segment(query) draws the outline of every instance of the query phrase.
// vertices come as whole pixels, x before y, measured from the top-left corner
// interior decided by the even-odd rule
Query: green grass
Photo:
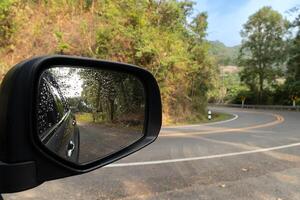
[[[93,118],[92,113],[76,113],[75,115],[77,123],[78,122],[85,123],[89,123],[93,122]]]
[[[167,126],[174,125],[183,125],[200,124],[205,123],[222,121],[227,120],[233,118],[233,115],[225,113],[221,113],[215,112],[216,113],[212,113],[212,119],[210,120],[208,120],[207,116],[203,117],[204,116],[194,116],[184,121],[177,122],[173,122],[163,125],[169,125]],[[78,113],[75,115],[76,117],[77,122],[86,123],[96,123],[94,122],[93,122],[93,118],[92,113]],[[142,128],[140,127],[133,127],[137,129],[138,129]],[[112,126],[116,126],[115,124],[111,124]],[[109,125],[109,123],[106,123],[106,125]],[[98,124],[102,124],[100,123],[98,122]]]
[[[129,126],[127,126],[121,123],[114,123],[106,121],[102,121],[96,120],[96,122],[93,121],[93,114],[91,113],[85,113],[81,112],[83,113],[75,113],[76,121],[80,123],[93,124],[99,124],[107,126],[107,127],[120,128],[131,130],[141,130],[143,129],[143,125]]]
[[[228,120],[233,118],[234,116],[230,114],[226,113],[213,113],[212,118],[212,120],[205,119],[207,120],[204,121],[209,122],[214,122]]]

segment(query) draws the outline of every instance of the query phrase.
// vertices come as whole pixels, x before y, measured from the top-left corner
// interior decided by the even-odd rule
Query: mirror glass
[[[53,66],[42,73],[39,80],[37,99],[36,116],[37,133],[43,145],[54,153],[67,160],[78,164],[82,164],[94,161],[114,153],[132,144],[143,137],[143,133],[145,113],[145,97],[143,84],[134,76],[126,73],[86,67],[84,68],[68,66]]]

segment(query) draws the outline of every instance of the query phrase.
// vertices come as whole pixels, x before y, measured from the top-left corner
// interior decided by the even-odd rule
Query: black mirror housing
[[[43,56],[27,60],[15,66],[8,72],[3,81],[0,90],[0,189],[0,193],[7,193],[25,190],[36,186],[46,181],[70,176],[85,173],[111,163],[139,150],[153,142],[157,137],[161,128],[162,116],[161,102],[159,88],[155,79],[151,73],[145,70],[132,65],[79,57],[63,56]],[[37,137],[35,127],[35,115],[34,111],[36,102],[37,84],[42,71],[49,68],[54,65],[57,66],[69,65],[82,67],[87,66],[131,74],[138,78],[144,85],[146,100],[145,111],[146,109],[144,136],[134,143],[124,148],[119,151],[90,163],[82,165],[78,165],[74,163],[68,162],[56,156],[42,146]]]

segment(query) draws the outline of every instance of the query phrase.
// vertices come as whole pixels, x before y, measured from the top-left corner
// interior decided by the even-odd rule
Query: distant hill
[[[209,41],[209,43],[211,46],[209,53],[215,58],[218,64],[224,66],[233,65],[237,65],[236,60],[237,59],[240,47],[240,45],[235,46],[231,47],[228,47],[221,42],[219,41]]]
[[[241,69],[239,67],[235,66],[232,66],[229,65],[225,66],[220,66],[221,73],[222,72],[226,74],[237,74],[239,73]]]

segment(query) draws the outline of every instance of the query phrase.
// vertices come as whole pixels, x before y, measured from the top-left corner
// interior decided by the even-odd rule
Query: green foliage
[[[229,47],[225,46],[222,42],[218,41],[211,41],[210,44],[211,48],[210,48],[209,52],[211,56],[215,57],[217,64],[222,65],[220,66],[237,65],[237,60],[239,52],[240,46],[240,45]]]
[[[11,37],[14,30],[14,27],[12,19],[13,17],[12,7],[14,2],[13,0],[1,0],[0,3],[0,47],[3,47],[11,43]]]
[[[208,17],[207,13],[203,12],[205,13],[199,13],[193,20],[191,25],[191,29],[194,33],[195,39],[197,39],[199,41],[203,41],[203,39],[205,39],[206,34],[207,36],[206,30],[208,26],[207,17],[208,19]]]
[[[143,87],[141,82],[134,77],[126,74],[116,73],[110,71],[92,70],[81,70],[79,73],[83,81],[84,91],[83,98],[84,96],[84,101],[91,110],[93,114],[94,122],[98,121],[99,122],[106,121],[115,122],[128,121],[130,115],[135,115],[139,114],[138,118],[143,118],[143,111],[145,103],[144,92]],[[144,120],[137,120],[141,122]],[[133,119],[130,121],[134,121]]]
[[[207,93],[217,84],[218,70],[214,60],[208,52],[210,46],[206,40],[207,18],[207,13],[200,13],[194,17],[190,16],[193,10],[194,2],[187,0],[162,0],[158,1],[154,0],[96,0],[16,0],[17,10],[16,15],[12,15],[6,10],[12,8],[7,4],[1,3],[12,1],[6,0],[0,2],[0,10],[5,7],[5,18],[9,25],[18,24],[18,31],[6,32],[4,37],[13,37],[14,50],[1,54],[5,63],[11,65],[24,58],[39,54],[59,53],[93,57],[103,59],[131,63],[140,66],[152,72],[159,83],[163,104],[164,121],[175,122],[183,121],[190,117],[196,116],[201,118],[204,114],[207,102]],[[5,39],[0,41],[10,41]]]
[[[289,24],[277,11],[275,11],[270,7],[263,7],[257,12],[249,17],[248,21],[244,26],[241,35],[243,38],[242,46],[240,51],[239,60],[239,64],[244,67],[241,73],[241,80],[248,85],[251,90],[258,93],[258,103],[263,103],[263,96],[266,88],[268,89],[276,80],[276,79],[282,75],[282,72],[286,58],[285,54],[286,43],[284,39],[287,33],[287,29]]]
[[[92,123],[94,119],[93,120],[93,115],[91,113],[87,113],[81,112],[83,113],[76,113],[76,121],[80,123]]]
[[[298,15],[294,21],[290,24],[290,28],[297,31],[296,36],[288,41],[287,44],[289,45],[287,57],[287,70],[285,74],[285,78],[286,80],[284,85],[276,87],[276,91],[274,97],[276,103],[280,104],[284,104],[291,105],[293,101],[293,99],[297,100],[299,102],[300,101],[299,96],[300,98],[300,15],[299,8],[294,8],[293,11],[298,13]]]
[[[241,95],[243,91],[248,91],[248,89],[246,85],[241,82],[239,74],[237,69],[228,67],[221,67],[220,70],[221,71],[219,79],[218,86],[214,90],[209,93],[209,102],[214,103],[229,103],[236,102],[234,103],[240,102]]]
[[[300,79],[300,34],[298,34],[298,36],[293,40],[292,45],[290,52],[290,58],[288,64],[288,69],[287,73],[289,81],[290,80],[299,81]]]
[[[232,74],[227,74],[224,78],[224,85],[226,89],[226,93],[225,102],[230,102],[236,98],[240,98],[244,95],[241,94],[248,89],[247,88],[243,83],[241,83],[239,75],[236,73]]]
[[[300,80],[290,83],[286,84],[287,86],[287,90],[289,94],[289,98],[294,98],[292,97],[300,98]]]
[[[68,47],[70,47],[68,43],[64,41],[63,34],[63,32],[59,31],[55,31],[54,34],[57,41],[57,52],[61,54],[64,54],[64,51],[68,49],[70,48]]]
[[[152,72],[158,80],[162,95],[165,120],[169,117],[172,118],[180,116],[184,118],[189,115],[200,114],[204,112],[207,100],[206,92],[212,88],[216,70],[209,57],[208,52],[209,47],[205,40],[207,24],[207,13],[201,13],[195,17],[190,24],[187,19],[192,9],[193,3],[189,1],[177,1],[173,0],[159,1],[128,1],[123,0],[106,2],[101,11],[101,15],[96,18],[103,23],[97,28],[96,42],[94,46],[95,57],[122,61],[135,64],[144,67]]]
[[[289,55],[288,65],[287,78],[287,82],[300,81],[300,12],[298,16],[292,24],[292,28],[296,28],[298,31],[295,38],[290,42]]]

